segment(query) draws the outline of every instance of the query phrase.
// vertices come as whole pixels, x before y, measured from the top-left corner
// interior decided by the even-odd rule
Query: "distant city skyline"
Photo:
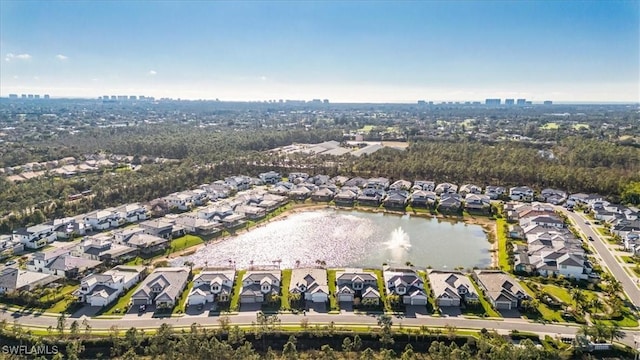
[[[50,94],[52,98],[63,97],[95,98],[108,94],[233,101],[256,101],[280,99],[329,99],[333,102],[355,102],[480,101],[491,98],[562,102],[640,102],[640,1],[531,1],[319,2],[260,2],[34,1],[0,0],[0,97],[16,94]]]

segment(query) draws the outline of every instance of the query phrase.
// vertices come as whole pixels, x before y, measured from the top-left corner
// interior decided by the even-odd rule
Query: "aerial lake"
[[[324,261],[328,267],[361,266],[381,266],[384,262],[393,265],[403,265],[408,261],[419,267],[431,266],[436,269],[487,267],[491,265],[490,243],[482,226],[460,222],[453,222],[415,216],[328,209],[321,209],[295,213],[259,226],[239,235],[207,245],[191,255],[175,259],[171,262],[176,266],[186,261],[191,261],[197,266],[227,266],[233,263],[239,268],[246,268],[252,265],[271,265],[279,263],[282,268],[292,268],[296,266],[315,265],[317,261]]]

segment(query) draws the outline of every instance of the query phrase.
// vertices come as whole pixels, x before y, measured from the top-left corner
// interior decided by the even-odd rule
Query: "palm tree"
[[[576,309],[581,309],[582,307],[581,303],[585,300],[585,296],[584,294],[580,289],[576,288],[575,288],[570,291],[571,298],[575,303]]]

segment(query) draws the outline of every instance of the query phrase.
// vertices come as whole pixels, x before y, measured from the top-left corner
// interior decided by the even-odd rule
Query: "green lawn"
[[[289,310],[291,308],[290,305],[288,295],[289,297],[289,288],[291,280],[292,273],[292,269],[283,269],[281,275],[282,273],[281,286],[281,309],[285,310]]]
[[[385,308],[385,311],[391,311],[386,301],[386,297],[385,284],[383,275],[383,271],[380,269],[371,269],[375,274],[377,278],[377,282],[378,290],[380,294],[380,300],[381,304],[383,304]]]
[[[79,288],[79,285],[64,285],[64,286],[60,288],[51,296],[43,296],[38,300],[44,302],[45,302],[49,300],[59,301],[67,295],[71,293]]]
[[[190,247],[198,245],[203,243],[205,241],[201,237],[193,235],[186,235],[172,240],[170,246],[169,253],[180,251]]]
[[[506,219],[497,219],[496,222],[497,233],[498,243],[499,266],[503,271],[510,272],[511,268],[509,262],[507,247]]]
[[[423,271],[417,271],[418,275],[421,277],[424,282],[425,293],[426,292],[428,296],[428,301],[430,308],[430,309],[433,314],[438,307],[431,288],[427,274],[427,272]]]
[[[329,297],[330,306],[330,310],[339,310],[339,305],[337,301],[336,284],[336,270],[334,269],[331,269],[327,270],[328,281]]]
[[[606,228],[602,227],[596,227],[598,233],[603,236],[609,236],[610,234],[608,230]]]
[[[236,279],[234,285],[233,292],[230,304],[230,310],[233,311],[238,311],[240,303],[239,302],[240,298],[240,294],[242,290],[242,281],[243,277],[246,272],[246,270],[238,270],[236,274]]]
[[[560,311],[551,309],[544,303],[540,302],[538,307],[538,311],[544,320],[551,322],[567,322],[562,318],[562,314]],[[524,282],[520,282],[521,287],[528,293],[531,298],[536,298],[535,294]]]
[[[172,314],[180,314],[185,312],[186,310],[186,305],[189,293],[190,293],[193,287],[193,281],[189,281],[188,285],[186,286],[184,291],[182,293],[179,298],[179,303],[175,306],[174,307],[172,311]]]
[[[497,311],[493,309],[492,305],[488,302],[480,289],[474,280],[469,276],[470,281],[473,285],[479,297],[480,304],[481,304],[484,309],[485,313],[490,317],[502,317]]]
[[[635,258],[631,256],[621,256],[621,258],[625,263],[632,264],[636,263],[640,264],[640,261],[636,260],[638,258]]]
[[[106,308],[104,312],[101,313],[101,315],[113,315],[124,314],[128,308],[131,300],[131,297],[135,291],[139,287],[136,285],[130,289],[114,303]]]
[[[138,256],[125,263],[125,265],[133,266],[138,265],[143,265],[144,261],[144,259]]]
[[[574,302],[573,301],[570,294],[568,290],[559,287],[554,285],[547,284],[542,286],[542,289],[559,300],[565,303],[566,304],[571,304]]]
[[[611,325],[616,324],[621,327],[637,327],[638,325],[638,320],[628,309],[624,309],[623,312],[623,318],[618,320],[599,320],[597,321],[607,325]]]

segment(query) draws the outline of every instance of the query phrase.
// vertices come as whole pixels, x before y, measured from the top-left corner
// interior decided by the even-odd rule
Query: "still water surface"
[[[331,267],[356,266],[381,266],[383,262],[399,265],[409,261],[418,266],[431,266],[438,269],[450,269],[460,266],[467,268],[491,266],[490,244],[481,226],[456,222],[440,221],[436,219],[367,212],[324,209],[291,214],[285,218],[255,228],[248,232],[220,242],[208,245],[189,256],[175,259],[172,264],[179,265],[185,261],[191,261],[197,266],[204,266],[206,261],[209,266],[225,266],[234,261],[238,268],[245,268],[251,265],[271,265],[278,260],[282,268],[293,268],[299,260],[299,266],[314,265],[318,259]]]

